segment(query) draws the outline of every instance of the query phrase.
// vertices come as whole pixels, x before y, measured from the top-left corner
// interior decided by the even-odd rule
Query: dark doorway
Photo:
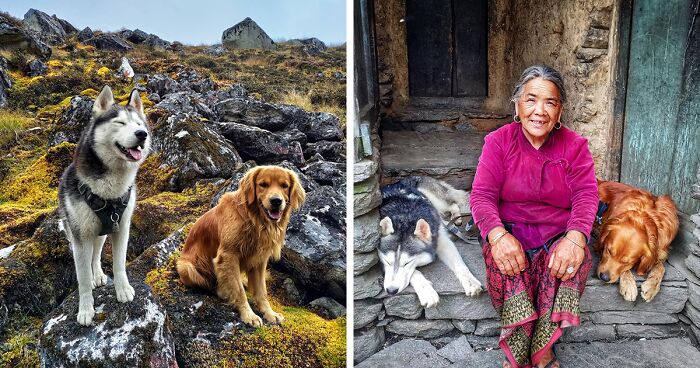
[[[487,24],[488,19],[487,0],[407,0],[406,5],[407,36],[408,42],[409,91],[411,97],[485,97],[487,93]]]

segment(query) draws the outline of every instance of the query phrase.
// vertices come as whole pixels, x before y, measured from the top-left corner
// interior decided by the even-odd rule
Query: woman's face
[[[515,103],[516,113],[520,118],[524,133],[528,140],[535,148],[539,148],[545,141],[548,135],[560,119],[563,109],[558,88],[553,82],[547,81],[541,78],[536,78],[526,83],[523,87],[523,94]]]

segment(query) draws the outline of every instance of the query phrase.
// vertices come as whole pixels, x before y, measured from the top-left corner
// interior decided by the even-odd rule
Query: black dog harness
[[[86,184],[79,182],[78,191],[89,206],[99,218],[101,223],[100,236],[110,234],[118,231],[121,218],[129,202],[131,190],[131,187],[119,198],[111,200],[106,200],[94,194]]]

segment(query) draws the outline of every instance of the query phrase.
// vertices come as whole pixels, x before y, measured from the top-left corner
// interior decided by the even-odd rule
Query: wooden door
[[[409,95],[416,97],[464,97],[485,96],[487,92],[487,0],[406,0],[407,40],[409,76]]]
[[[698,25],[691,31],[695,0],[635,0],[632,13],[629,65],[621,166],[621,181],[646,189],[656,194],[670,194],[681,210],[687,213],[696,213],[700,208],[700,204],[690,197],[691,185],[697,181],[696,175],[700,154],[700,107],[698,96],[700,92],[700,52],[698,48]]]

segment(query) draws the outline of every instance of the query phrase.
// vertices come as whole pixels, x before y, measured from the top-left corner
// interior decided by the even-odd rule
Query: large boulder
[[[52,51],[50,47],[17,25],[9,19],[0,14],[0,49],[11,50],[18,50],[30,53],[45,60],[49,59],[52,53]]]
[[[177,367],[173,337],[167,319],[167,312],[143,282],[132,279],[131,284],[134,288],[136,295],[133,301],[128,303],[118,303],[112,282],[95,289],[93,293],[96,314],[93,326],[86,328],[76,322],[79,300],[77,291],[68,296],[65,301],[45,318],[40,333],[39,353],[44,367],[76,366],[123,367],[127,366],[138,367],[143,366],[165,368]]]
[[[283,139],[279,136],[267,130],[252,126],[229,122],[217,123],[222,135],[231,141],[241,155],[243,160],[252,160],[262,164],[272,164],[287,160],[298,166],[304,164],[304,156],[299,142],[290,142]]]
[[[287,232],[285,246],[282,253],[281,269],[292,275],[305,286],[341,301],[345,301],[346,281],[346,225],[345,221],[346,211],[345,195],[341,194],[327,186],[321,186],[314,190],[307,193],[306,202],[299,211],[292,216]]]
[[[255,49],[274,50],[276,49],[276,45],[272,39],[267,35],[263,29],[259,27],[255,21],[248,17],[232,27],[225,30],[222,35],[222,43],[224,47],[231,49]]]
[[[126,41],[114,34],[101,34],[81,42],[86,45],[90,45],[95,47],[101,50],[108,50],[121,52],[125,52],[134,49]]]
[[[48,142],[50,146],[55,146],[63,142],[68,142],[77,143],[80,137],[82,132],[88,124],[91,117],[94,101],[88,97],[76,96],[71,99],[70,104],[59,119],[57,123],[49,128]]]
[[[197,180],[207,178],[228,178],[241,163],[241,158],[235,148],[208,123],[200,119],[196,114],[179,113],[172,115],[167,115],[158,120],[153,129],[153,146],[155,151],[160,154],[161,164],[170,168],[171,174],[168,178],[168,191],[180,191],[192,185]]]
[[[292,45],[302,46],[302,50],[309,55],[316,55],[322,52],[327,50],[327,46],[320,40],[316,38],[308,38],[304,39],[294,39],[287,42]]]
[[[32,31],[43,41],[51,45],[57,45],[64,42],[67,34],[62,25],[57,19],[52,17],[45,13],[35,9],[30,9],[25,13],[23,22],[26,29]]]

